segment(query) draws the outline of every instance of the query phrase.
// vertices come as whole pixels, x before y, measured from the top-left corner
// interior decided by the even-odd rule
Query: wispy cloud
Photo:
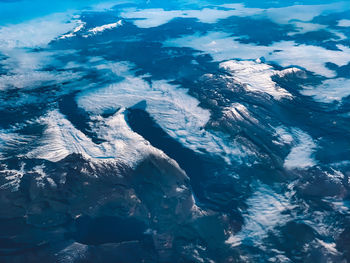
[[[61,13],[57,14],[54,14],[44,17],[31,20],[26,22],[4,26],[0,28],[0,49],[23,48],[29,48],[45,46],[57,37],[63,34],[72,30],[78,26],[79,21],[71,18],[73,18],[73,14],[69,13]]]
[[[226,33],[220,32],[210,32],[205,35],[192,35],[177,39],[169,40],[164,43],[165,46],[190,47],[197,50],[210,54],[216,61],[220,61],[234,59],[257,59],[263,57],[269,62],[274,62],[284,67],[299,66],[317,74],[329,77],[334,77],[336,73],[325,66],[328,61],[340,66],[348,64],[350,60],[350,48],[342,45],[338,45],[339,50],[329,50],[322,47],[302,44],[298,44],[292,41],[285,41],[277,42],[269,46],[265,46],[252,44],[245,44],[240,42],[238,37],[233,37]]]

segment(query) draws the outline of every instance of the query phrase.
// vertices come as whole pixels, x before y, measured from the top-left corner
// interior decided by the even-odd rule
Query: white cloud
[[[294,139],[291,133],[290,133],[283,127],[279,127],[275,128],[275,134],[274,134],[278,139],[278,141],[273,141],[277,144],[290,144],[292,143]]]
[[[282,66],[287,67],[293,65],[297,65],[317,74],[322,75],[328,77],[333,77],[337,74],[325,66],[326,62],[331,62],[339,66],[347,65],[350,61],[350,48],[342,45],[336,45],[341,50],[329,50],[322,47],[317,46],[305,45],[298,45],[292,42],[280,42],[273,45],[272,47],[278,50],[282,50],[279,52],[275,52],[266,55],[266,59],[269,61],[275,62]]]
[[[131,1],[126,1],[118,0],[117,2],[112,0],[113,1],[108,1],[102,0],[101,2],[90,6],[88,9],[93,11],[100,12],[106,11],[113,10],[113,6],[114,7],[117,5],[130,4],[133,2]]]
[[[297,5],[285,7],[275,8],[271,8],[267,9],[264,13],[268,18],[277,23],[282,24],[289,24],[292,20],[304,22],[311,21],[313,18],[322,14],[326,14],[334,12],[341,11],[349,10],[350,8],[347,2],[339,2],[335,3],[320,5]]]
[[[338,26],[343,27],[350,27],[350,20],[344,19],[338,21]]]
[[[312,96],[317,102],[331,103],[335,101],[340,101],[344,98],[348,96],[350,96],[350,79],[341,78],[337,78],[335,79],[330,79],[326,80],[320,85],[315,87],[313,86],[304,86],[300,93],[307,96]]]
[[[314,153],[317,147],[311,136],[299,129],[294,128],[290,131],[292,131],[292,135],[294,140],[292,144],[293,145],[290,152],[286,158],[284,162],[284,167],[287,169],[305,169],[316,165],[316,162],[312,156]]]
[[[16,49],[7,50],[3,51],[3,54],[6,58],[0,61],[0,65],[5,68],[7,72],[16,73],[25,71],[29,71],[38,70],[52,63],[57,63],[54,57],[54,53],[50,52],[42,51],[38,52],[25,49],[20,49],[14,48]]]
[[[0,75],[0,90],[3,90],[11,88],[23,88],[30,89],[46,85],[52,85],[80,78],[80,73],[74,73],[70,71],[45,71],[41,69],[48,65],[54,65],[57,61],[53,58],[56,53],[46,52],[32,52],[29,50],[15,48],[15,49],[3,51],[3,53],[7,58],[0,61],[0,64],[6,69],[7,75]]]
[[[179,11],[166,11],[162,9],[151,9],[139,10],[131,9],[124,11],[121,15],[122,17],[128,19],[135,19],[134,22],[135,25],[141,28],[146,28],[157,27],[168,22],[177,17],[181,17],[183,12]]]
[[[170,21],[175,18],[195,18],[204,23],[214,23],[221,19],[227,18],[231,16],[247,16],[257,14],[263,11],[260,9],[246,8],[241,4],[236,4],[228,10],[224,10],[216,8],[206,8],[199,10],[175,10],[153,9],[136,10],[134,9],[125,10],[125,11],[121,13],[121,16],[128,19],[134,19],[134,24],[141,28],[146,28],[157,27],[166,23]]]
[[[277,140],[272,141],[276,144],[281,145],[286,145],[292,147],[284,162],[284,167],[289,170],[294,169],[305,169],[316,165],[317,161],[313,158],[313,154],[315,153],[317,146],[312,137],[305,132],[298,128],[293,128],[289,129],[285,127],[282,126],[275,128],[275,136]]]
[[[166,46],[189,47],[209,54],[213,57],[215,61],[220,61],[238,58],[241,59],[257,59],[270,52],[272,48],[267,46],[259,46],[247,44],[242,44],[237,41],[227,33],[219,32],[210,32],[205,35],[201,35],[197,34],[176,39],[172,39],[165,42],[164,45]]]
[[[297,21],[302,22],[306,22],[311,20],[315,17],[324,13],[339,11],[343,11],[349,9],[347,3],[341,2],[340,3],[321,5],[297,5],[285,7],[264,9],[258,8],[248,8],[239,3],[218,5],[218,6],[210,8],[204,8],[200,10],[165,10],[160,8],[158,9],[145,9],[141,10],[133,9],[127,9],[122,12],[121,16],[127,19],[134,19],[134,24],[141,28],[147,28],[160,26],[170,21],[175,18],[195,18],[204,23],[215,23],[220,19],[224,19],[232,16],[245,17],[255,16],[269,19],[280,24],[286,24],[293,23]]]
[[[322,47],[309,45],[304,45],[297,44],[291,41],[281,41],[269,46],[264,46],[252,44],[244,44],[239,42],[238,39],[222,32],[210,32],[204,36],[196,34],[177,39],[169,40],[164,43],[165,46],[189,47],[209,54],[213,57],[215,61],[220,61],[234,59],[246,59],[254,60],[261,57],[265,58],[267,62],[276,63],[284,67],[299,66],[317,74],[329,77],[334,77],[336,73],[325,66],[325,62],[331,62],[339,66],[347,65],[350,60],[350,48],[342,45],[338,45],[339,50],[328,50]]]
[[[297,32],[291,32],[287,34],[291,36],[292,36],[296,34],[302,34],[314,31],[317,31],[322,30],[327,28],[327,25],[318,24],[314,23],[302,22],[297,21],[293,21],[293,23],[295,26],[297,30]]]
[[[0,90],[3,90],[11,88],[17,88],[22,89],[24,88],[29,89],[38,87],[46,85],[51,85],[58,84],[64,82],[73,80],[79,78],[81,75],[69,72],[64,72],[56,73],[58,72],[38,71],[30,71],[28,72],[24,72],[19,74],[11,75],[0,75]]]
[[[300,45],[291,41],[284,41],[276,43],[270,46],[265,46],[250,44],[243,44],[238,41],[238,37],[232,37],[228,34],[217,32],[212,32],[205,36],[198,35],[185,37],[180,40],[169,40],[166,45],[188,46],[211,54],[217,62],[230,59],[256,59],[263,56],[271,62],[275,62],[285,67],[289,67],[295,65],[302,67],[317,74],[329,77],[335,77],[334,72],[325,66],[325,62],[332,62],[340,66],[347,64],[350,60],[350,50],[347,46],[338,45],[340,51],[334,50],[328,50],[319,46],[305,45]],[[323,5],[296,5],[287,7],[263,9],[251,8],[247,8],[240,4],[228,4],[219,6],[212,8],[205,8],[201,10],[173,10],[169,11],[161,9],[148,9],[140,10],[130,9],[122,11],[122,16],[128,19],[134,19],[135,25],[143,28],[156,27],[166,23],[177,17],[186,18],[197,18],[199,21],[207,23],[214,23],[221,19],[227,18],[231,16],[254,17],[267,18],[279,24],[292,24],[296,26],[297,32],[289,33],[292,35],[298,33],[304,33],[327,28],[326,26],[309,22],[318,15],[347,10],[350,8],[345,2],[341,2]],[[225,7],[226,9],[220,9],[217,7]]]
[[[0,27],[0,49],[23,48],[30,48],[42,46],[46,46],[49,42],[53,40],[57,37],[67,32],[71,31],[79,25],[79,20],[72,20],[72,14],[68,13],[57,13],[59,14],[54,14],[44,17],[32,20],[18,24],[13,24],[5,26]]]
[[[246,200],[248,208],[243,214],[244,218],[244,224],[241,230],[235,235],[230,237],[225,243],[229,244],[234,247],[240,245],[246,241],[249,245],[253,243],[256,246],[264,246],[263,241],[262,241],[267,235],[269,231],[273,231],[274,228],[278,226],[286,223],[290,220],[290,216],[285,212],[293,208],[293,206],[287,198],[274,192],[271,188],[266,185],[260,185],[252,196]]]
[[[124,80],[118,83],[101,88],[84,92],[78,98],[78,105],[88,111],[99,114],[108,109],[127,108],[145,100],[147,104],[147,111],[155,120],[169,135],[177,140],[187,147],[197,151],[204,149],[211,153],[229,157],[235,159],[245,155],[234,143],[228,143],[219,136],[209,132],[204,129],[210,117],[210,111],[198,107],[199,101],[187,94],[187,90],[180,87],[168,84],[166,81],[155,81],[151,83],[147,82],[139,77],[135,77],[123,71],[124,67],[116,66],[111,69],[117,68],[117,72],[123,72],[124,76]]]
[[[33,88],[45,85],[51,85],[79,78],[79,74],[73,73],[69,71],[64,72],[54,71],[43,71],[44,66],[52,66],[57,62],[54,58],[54,53],[50,52],[36,51],[31,51],[30,48],[43,47],[47,46],[50,42],[64,33],[71,31],[74,33],[82,29],[82,22],[73,18],[73,13],[57,13],[51,15],[17,24],[12,24],[0,27],[0,51],[5,57],[0,63],[6,71],[6,75],[0,75],[0,90],[11,88]]]

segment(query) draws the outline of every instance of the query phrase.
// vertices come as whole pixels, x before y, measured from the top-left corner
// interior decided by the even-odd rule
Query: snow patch
[[[154,148],[140,136],[132,131],[127,124],[124,117],[124,113],[121,111],[106,119],[99,117],[95,120],[97,124],[94,130],[101,139],[106,141],[100,144],[96,144],[88,137],[83,133],[75,128],[62,114],[57,111],[52,111],[40,119],[39,123],[47,126],[44,134],[38,143],[38,147],[26,155],[31,158],[45,159],[56,162],[64,158],[68,155],[74,153],[78,153],[87,158],[107,160],[111,159],[120,161],[128,164],[132,166],[136,166],[138,162],[151,153],[165,156],[162,152]]]
[[[224,112],[222,113],[230,119],[232,119],[236,121],[243,121],[247,120],[256,124],[258,123],[258,120],[253,117],[252,117],[247,108],[242,104],[238,103],[234,103],[229,107],[225,108]]]
[[[20,186],[21,180],[25,173],[24,169],[25,165],[23,162],[19,170],[16,170],[8,169],[7,166],[1,168],[3,169],[0,172],[0,176],[2,176],[4,177],[6,181],[1,185],[0,186],[0,190],[10,189],[13,192],[18,191],[18,190]]]
[[[106,30],[110,30],[118,27],[123,25],[122,20],[121,20],[117,21],[117,22],[104,25],[93,28],[89,30],[90,33],[95,34],[100,33]]]
[[[78,26],[74,28],[72,32],[63,35],[59,37],[59,39],[63,39],[68,38],[75,37],[77,32],[81,31],[84,27],[85,27],[86,23],[80,20],[77,20]]]
[[[232,77],[233,81],[240,83],[247,91],[256,92],[261,92],[266,93],[278,100],[284,97],[291,98],[292,96],[289,92],[284,89],[280,87],[273,81],[271,77],[275,75],[284,76],[290,72],[290,70],[282,71],[274,70],[272,66],[262,63],[255,61],[244,61],[230,60],[220,64],[220,67],[224,69],[229,72]]]
[[[87,136],[75,128],[62,114],[57,111],[52,111],[38,121],[46,127],[45,131],[39,142],[39,146],[28,154],[28,157],[33,158],[44,159],[56,162],[64,158],[71,153],[80,153],[87,157],[103,157],[103,152]]]
[[[11,129],[10,130],[0,129],[0,160],[9,157],[13,157],[14,155],[12,151],[15,151],[19,149],[23,149],[28,143],[35,139],[35,137],[33,136],[25,135],[21,135],[17,133]],[[9,155],[5,153],[7,152],[11,152],[10,156],[7,156]]]
[[[318,243],[323,247],[331,254],[335,255],[339,255],[341,254],[336,248],[336,244],[335,242],[329,243],[331,242],[326,242],[319,239],[317,239]]]

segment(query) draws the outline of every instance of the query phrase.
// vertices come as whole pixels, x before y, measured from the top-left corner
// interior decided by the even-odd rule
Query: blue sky
[[[2,0],[0,3],[0,25],[16,23],[24,22],[24,21],[58,12],[67,12],[65,11],[70,10],[81,9],[93,5],[108,2],[101,0],[65,0],[53,1],[31,0],[6,1]]]
[[[10,24],[24,22],[24,21],[58,12],[65,12],[69,10],[77,10],[100,4],[108,4],[113,3],[117,4],[126,3],[132,3],[145,4],[145,7],[159,7],[172,9],[173,8],[185,8],[191,6],[198,6],[214,4],[235,3],[242,3],[248,7],[258,7],[263,8],[305,4],[328,4],[334,2],[340,2],[335,0],[305,0],[301,1],[287,0],[275,1],[269,0],[265,1],[249,0],[239,1],[241,0],[206,0],[202,1],[196,0],[179,0],[173,1],[153,0],[149,1],[143,0],[134,0],[130,1],[120,0],[116,1],[100,0],[65,0],[53,1],[31,0],[0,0],[0,25]]]

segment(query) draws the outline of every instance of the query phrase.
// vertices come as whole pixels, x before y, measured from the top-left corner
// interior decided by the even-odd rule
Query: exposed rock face
[[[192,243],[187,239],[186,244],[191,243],[195,246],[200,242],[212,242],[204,230],[209,225],[201,223],[202,217],[208,217],[216,228],[223,228],[216,215],[202,212],[196,207],[190,188],[189,179],[173,160],[153,155],[141,162],[136,169],[111,161],[88,160],[77,154],[73,154],[56,163],[40,160],[28,159],[13,163],[11,169],[2,169],[0,203],[2,208],[0,212],[1,227],[0,262],[35,262],[68,262],[156,262],[187,262],[177,257],[182,254],[186,258],[194,256],[186,253],[187,248],[182,245],[184,238],[192,238]],[[223,229],[221,229],[222,238],[225,238]]]

